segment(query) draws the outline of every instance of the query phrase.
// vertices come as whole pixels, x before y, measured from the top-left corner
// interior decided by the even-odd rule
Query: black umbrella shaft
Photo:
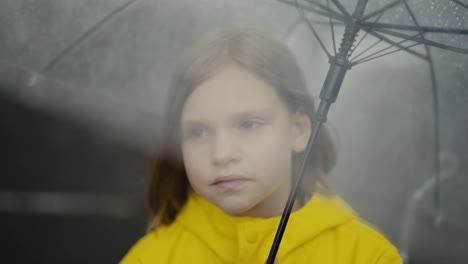
[[[368,0],[359,0],[356,6],[353,14],[353,18],[357,20],[362,18],[363,15],[366,7],[367,5]]]
[[[330,66],[320,94],[321,101],[317,110],[317,116],[312,135],[306,148],[299,173],[294,185],[289,196],[278,227],[266,264],[273,264],[286,227],[295,201],[297,192],[304,176],[305,170],[311,151],[315,145],[316,140],[318,136],[321,125],[326,122],[328,111],[332,103],[336,101],[345,76],[350,67],[348,55],[357,36],[359,29],[357,22],[363,15],[368,0],[359,0],[352,15],[353,20],[347,23],[338,54],[329,60]]]
[[[274,239],[273,244],[266,262],[268,264],[273,264],[284,232],[291,212],[294,204],[296,195],[299,188],[298,188],[301,183],[307,164],[306,159],[309,155],[311,150],[315,144],[322,122],[318,121],[315,125],[311,139],[310,139],[306,148],[304,158],[301,164],[301,167],[299,173],[299,178],[296,180],[288,199],[285,209],[283,212],[281,220]]]
[[[326,78],[321,90],[320,97],[322,101],[320,104],[318,111],[318,118],[324,122],[326,121],[327,115],[330,105],[336,101],[340,89],[345,76],[350,67],[350,63],[348,59],[351,50],[355,41],[360,28],[357,22],[363,15],[368,0],[359,0],[358,4],[357,4],[352,16],[353,20],[346,25],[339,51],[337,55],[333,57],[331,57],[329,61],[330,65]]]

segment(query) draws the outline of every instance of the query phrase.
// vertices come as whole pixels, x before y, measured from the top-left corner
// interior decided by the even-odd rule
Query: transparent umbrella
[[[149,151],[157,137],[159,108],[164,102],[164,88],[168,83],[168,67],[178,53],[200,34],[218,26],[229,24],[247,24],[271,31],[289,41],[305,43],[309,36],[321,38],[317,45],[327,51],[325,55],[332,61],[333,73],[339,77],[330,78],[326,87],[332,87],[331,93],[323,92],[329,102],[333,101],[347,68],[360,69],[403,55],[410,60],[420,60],[427,64],[432,81],[428,82],[432,87],[434,122],[434,177],[423,193],[432,192],[434,186],[451,174],[457,162],[451,155],[439,155],[440,133],[458,136],[454,138],[463,142],[467,128],[457,124],[457,129],[438,129],[442,125],[453,125],[453,120],[465,120],[466,106],[451,120],[439,119],[440,111],[439,99],[453,98],[460,99],[456,106],[460,107],[468,97],[464,94],[447,96],[448,91],[465,91],[464,87],[451,90],[452,85],[466,86],[464,73],[453,81],[441,80],[449,70],[440,60],[453,59],[456,53],[455,62],[467,57],[468,42],[466,37],[467,19],[466,1],[409,0],[405,1],[373,0],[364,1],[352,0],[343,1],[319,0],[304,1],[284,0],[194,1],[188,0],[166,1],[142,0],[50,0],[44,1],[16,0],[1,2],[0,7],[0,93],[11,97],[40,111],[50,112],[83,124],[88,130],[96,129],[107,137],[122,137],[125,144],[140,151]],[[356,92],[354,96],[371,97],[384,89],[391,90],[391,85],[379,82],[379,87],[370,80],[364,80],[368,89],[363,93]],[[413,97],[397,105],[401,107],[410,102],[423,109],[410,118],[425,116],[427,107],[423,99]],[[442,197],[436,190],[431,205],[439,212],[445,210]],[[376,135],[389,127],[380,127],[380,122],[361,122],[373,127]],[[420,130],[408,125],[408,121],[393,117],[392,122],[402,120],[411,135],[417,134]],[[364,129],[356,128],[346,135],[346,142],[350,134],[372,134]],[[348,89],[342,89],[341,100],[336,107],[344,105]],[[349,49],[344,64],[339,56],[345,49]],[[299,29],[306,27],[312,29],[312,34],[303,34]],[[350,83],[357,72],[351,72],[344,83]],[[357,6],[363,7],[360,19],[355,19],[359,12],[355,12]],[[468,64],[465,59],[459,71],[465,71]],[[353,158],[345,153],[339,156],[349,161]],[[385,147],[399,148],[387,140]],[[418,146],[427,145],[427,139],[421,139]],[[306,71],[309,80],[315,71]],[[388,110],[374,107],[376,113]],[[373,101],[382,104],[386,103],[378,98]],[[334,36],[322,35],[325,30]],[[299,60],[306,56],[299,51]],[[415,143],[402,135],[411,145]],[[399,94],[403,88],[393,89]],[[428,149],[417,150],[416,155]],[[356,30],[359,37],[352,37]],[[362,172],[346,172],[355,175]],[[398,186],[411,185],[405,182]],[[341,41],[345,31],[345,41]],[[414,161],[414,166],[422,165]],[[398,171],[408,172],[405,168]],[[369,162],[362,165],[373,165]]]
[[[361,0],[351,1],[329,0],[309,0],[301,1],[277,0],[284,3],[295,7],[299,13],[299,17],[289,29],[293,30],[300,22],[305,22],[329,59],[330,66],[320,93],[320,102],[317,113],[317,122],[306,150],[304,160],[308,160],[308,156],[315,143],[316,137],[321,126],[327,119],[327,115],[330,107],[336,100],[348,70],[359,65],[399,51],[404,51],[425,61],[429,64],[432,85],[434,122],[434,140],[435,150],[433,159],[434,169],[434,179],[430,184],[426,184],[417,192],[411,204],[420,200],[430,187],[429,185],[434,185],[434,196],[433,203],[436,213],[436,221],[440,221],[441,217],[440,208],[440,189],[441,182],[439,129],[440,125],[439,119],[438,90],[434,68],[434,62],[431,52],[431,47],[468,55],[468,26],[466,17],[468,13],[468,5],[460,0],[442,1],[417,1],[405,0],[383,1]],[[273,263],[291,212],[295,199],[297,190],[301,183],[305,167],[305,162],[302,166],[285,208],[268,258],[266,263]],[[315,27],[327,24],[330,28],[332,43],[331,51],[326,46]],[[338,48],[335,28],[343,27],[341,41]],[[402,256],[407,262],[408,246],[403,242]],[[363,41],[370,35],[376,40],[370,45]],[[377,47],[381,43],[386,43],[385,48]],[[404,229],[406,237],[411,230]],[[358,32],[365,32],[362,36],[358,38]],[[423,50],[416,48],[423,45]],[[444,14],[441,10],[449,13]]]

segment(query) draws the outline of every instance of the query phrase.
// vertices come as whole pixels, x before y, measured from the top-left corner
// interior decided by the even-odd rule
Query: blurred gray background
[[[3,0],[0,4],[0,178],[0,259],[5,263],[117,263],[136,240],[144,234],[146,215],[146,185],[151,166],[151,153],[157,145],[161,118],[165,105],[171,67],[181,52],[203,33],[221,26],[232,25],[253,26],[270,32],[292,49],[303,69],[312,95],[318,95],[328,68],[327,58],[304,22],[292,27],[298,16],[297,9],[273,0],[237,1],[142,0],[138,1],[112,0]],[[337,142],[339,161],[329,180],[333,188],[346,199],[363,218],[386,234],[396,246],[409,252],[410,263],[468,263],[468,152],[468,56],[431,47],[439,94],[441,171],[444,178],[441,187],[441,213],[436,215],[433,205],[433,189],[430,180],[434,175],[434,118],[429,67],[426,62],[405,52],[400,52],[354,67],[347,75],[337,102],[332,106],[328,123]],[[468,28],[468,11],[453,1],[408,1],[428,25]],[[467,36],[442,36],[433,38],[468,49]],[[316,25],[327,47],[331,47],[329,27]],[[408,15],[396,10],[382,21],[405,21]],[[369,0],[369,8],[377,8],[390,1],[384,0]],[[343,0],[347,7],[353,7],[355,0]],[[420,195],[417,203],[410,202],[415,193]],[[343,29],[336,27],[337,37]]]

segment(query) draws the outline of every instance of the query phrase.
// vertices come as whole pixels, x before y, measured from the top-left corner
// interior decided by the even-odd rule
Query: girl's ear
[[[293,152],[299,153],[305,151],[309,139],[311,135],[312,129],[312,124],[310,119],[308,115],[302,112],[296,112],[293,117],[293,143],[292,148]]]

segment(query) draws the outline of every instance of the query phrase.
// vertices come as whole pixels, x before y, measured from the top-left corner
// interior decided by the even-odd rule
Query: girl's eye
[[[192,139],[201,138],[207,135],[207,133],[206,129],[202,128],[191,128],[193,129],[189,129],[186,133],[184,133],[185,138]]]
[[[261,125],[261,123],[257,121],[251,120],[245,120],[240,123],[240,127],[241,129],[245,129],[247,130],[255,128]]]

